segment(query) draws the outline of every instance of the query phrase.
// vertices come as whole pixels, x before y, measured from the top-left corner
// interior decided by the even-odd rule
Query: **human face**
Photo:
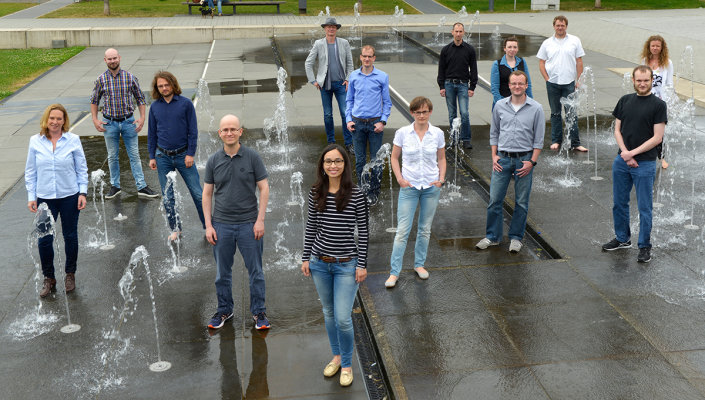
[[[565,21],[560,20],[556,20],[553,26],[555,33],[556,38],[561,38],[565,37],[567,29],[567,25]]]
[[[423,104],[420,108],[412,112],[412,114],[414,118],[415,123],[420,124],[427,124],[430,118],[432,112],[431,112],[426,104]]]
[[[326,35],[327,36],[331,36],[335,37],[338,29],[336,25],[326,25],[324,28]]]
[[[238,144],[243,131],[237,118],[224,118],[220,123],[220,127],[218,132],[221,139],[226,146],[234,146]]]
[[[61,133],[63,129],[64,119],[64,113],[60,110],[56,109],[51,111],[48,118],[47,125],[49,133],[53,135]]]
[[[509,86],[512,96],[516,97],[520,97],[524,95],[528,84],[525,77],[516,75],[510,75],[509,82]]]
[[[163,78],[158,78],[157,81],[157,88],[162,96],[165,98],[169,98],[173,93],[173,89],[167,80]]]
[[[367,69],[372,67],[373,64],[376,58],[374,54],[374,51],[368,48],[362,50],[360,57],[361,63],[362,61],[362,66]]]
[[[639,96],[645,96],[650,94],[652,86],[652,77],[648,72],[636,71],[632,79],[635,90]]]
[[[459,24],[458,24],[453,27],[452,33],[454,40],[454,42],[459,44],[463,39],[465,32],[463,26]]]
[[[662,48],[661,41],[658,40],[654,40],[650,42],[649,46],[651,55],[656,58],[661,54]]]
[[[344,163],[344,159],[342,155],[338,150],[334,149],[326,153],[323,158],[323,167],[324,171],[329,178],[337,178],[341,177],[345,167]]]
[[[121,58],[116,50],[112,49],[106,51],[104,59],[108,68],[112,71],[116,71],[118,70],[120,66],[120,62]]]
[[[518,51],[518,43],[514,41],[507,41],[505,45],[504,50],[506,55],[512,58],[515,57]]]

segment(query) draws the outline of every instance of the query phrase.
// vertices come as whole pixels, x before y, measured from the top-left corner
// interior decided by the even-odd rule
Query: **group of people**
[[[349,42],[335,36],[341,26],[331,17],[322,24],[326,36],[314,43],[305,65],[308,81],[321,92],[327,145],[317,161],[315,182],[310,190],[301,269],[304,275],[311,276],[319,295],[333,358],[322,370],[327,378],[340,372],[340,384],[347,387],[353,382],[352,367],[354,336],[351,312],[358,285],[365,280],[369,239],[369,207],[376,202],[380,189],[381,169],[372,169],[368,193],[353,183],[353,154],[358,183],[362,181],[368,146],[370,159],[376,156],[391,109],[388,75],[374,66],[375,48],[369,45],[361,47],[360,69],[354,69]],[[269,196],[268,172],[257,152],[239,142],[244,132],[239,118],[228,114],[221,119],[218,132],[224,147],[207,159],[203,189],[194,162],[198,131],[193,103],[183,96],[175,75],[161,70],[153,78],[148,130],[149,167],[157,170],[173,240],[178,240],[182,228],[175,212],[173,190],[167,188],[166,173],[178,170],[191,194],[208,242],[212,244],[217,270],[215,282],[218,307],[207,327],[218,330],[233,316],[232,265],[237,247],[241,251],[250,279],[250,308],[256,329],[268,329],[262,257],[265,215]],[[515,208],[509,230],[509,252],[520,252],[526,226],[533,171],[543,147],[546,120],[541,104],[533,99],[528,66],[518,55],[518,39],[509,36],[503,43],[505,55],[493,63],[491,75],[493,100],[490,133],[492,171],[485,237],[475,245],[479,250],[499,245],[504,233],[502,204],[512,177],[515,183]],[[663,38],[654,35],[644,47],[643,64],[632,71],[635,93],[622,97],[613,111],[619,153],[613,163],[614,221],[616,238],[601,247],[606,251],[630,247],[629,194],[634,184],[640,211],[639,262],[649,262],[652,196],[655,162],[667,120],[662,88],[672,82],[672,67]],[[399,185],[397,225],[386,288],[396,287],[414,215],[419,208],[413,268],[418,278],[429,279],[425,264],[431,227],[447,172],[444,132],[429,122],[433,111],[432,100],[419,95],[408,106],[414,122],[395,131],[391,156],[392,170]],[[40,134],[31,137],[25,175],[29,210],[36,213],[39,203],[46,203],[55,219],[61,217],[66,253],[66,292],[74,291],[78,241],[78,214],[86,205],[87,165],[79,137],[69,131],[68,115],[64,107],[57,103],[46,108],[40,123]],[[108,70],[97,79],[90,103],[95,128],[105,135],[111,179],[110,199],[121,192],[117,151],[121,135],[126,146],[139,196],[157,197],[144,182],[136,139],[145,119],[145,102],[137,78],[120,68],[120,57],[116,49],[108,49],[104,55]],[[579,39],[566,33],[568,19],[560,15],[553,20],[555,34],[544,41],[538,53],[540,71],[545,80],[551,112],[551,149],[559,150],[563,137],[560,98],[574,91],[583,68],[581,59],[585,54]],[[453,24],[453,41],[441,50],[437,82],[447,105],[450,123],[460,114],[463,147],[472,149],[467,99],[473,96],[478,79],[475,49],[464,41],[464,25]],[[44,297],[55,289],[52,236],[47,234],[38,240],[44,283],[39,296]],[[342,121],[344,147],[335,143],[332,101],[335,96]],[[576,121],[568,124],[571,149],[587,151],[580,143]],[[136,101],[141,118],[134,120],[132,98]],[[102,121],[96,116],[101,97],[104,101]]]

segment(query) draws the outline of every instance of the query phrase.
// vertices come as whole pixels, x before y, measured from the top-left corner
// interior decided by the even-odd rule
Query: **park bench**
[[[277,0],[262,0],[258,1],[242,0],[222,0],[221,6],[233,6],[233,14],[236,14],[236,8],[239,6],[267,6],[269,5],[276,6],[277,10],[277,13],[280,13],[280,5],[285,3],[285,1]],[[190,2],[181,2],[185,5],[188,5],[189,11],[189,15],[192,15],[192,7],[198,7],[202,6],[198,3]],[[214,5],[217,5],[217,0],[213,0]]]

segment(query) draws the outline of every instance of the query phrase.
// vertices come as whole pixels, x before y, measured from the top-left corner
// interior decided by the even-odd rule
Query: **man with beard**
[[[603,251],[610,251],[632,247],[629,216],[629,205],[631,189],[635,186],[640,222],[638,243],[639,251],[637,262],[646,263],[651,260],[651,249],[650,234],[652,226],[653,189],[656,167],[657,147],[662,141],[667,121],[667,108],[666,103],[651,93],[653,72],[648,66],[640,65],[633,69],[632,79],[636,93],[625,95],[620,99],[613,112],[615,119],[615,138],[620,150],[612,165],[613,187],[613,220],[616,237],[602,246]]]
[[[107,149],[111,188],[105,198],[111,199],[121,192],[119,158],[119,144],[121,135],[130,161],[130,165],[138,192],[138,196],[152,198],[159,195],[150,189],[145,181],[139,154],[138,135],[144,125],[146,102],[137,78],[130,73],[120,68],[120,56],[116,49],[111,48],[105,51],[104,59],[108,69],[96,79],[94,89],[90,98],[92,119],[97,131],[103,132]],[[132,96],[137,103],[140,116],[136,121],[133,115],[134,107],[132,103]],[[98,118],[98,107],[103,96],[104,102],[102,113],[102,120]]]

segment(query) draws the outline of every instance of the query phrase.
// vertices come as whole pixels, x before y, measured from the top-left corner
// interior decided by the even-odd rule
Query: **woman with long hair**
[[[492,110],[494,107],[495,103],[501,99],[511,95],[509,87],[509,77],[511,73],[516,70],[520,70],[525,72],[528,80],[528,87],[525,93],[533,99],[531,81],[529,75],[528,66],[524,60],[516,55],[519,49],[518,44],[518,39],[514,36],[510,36],[503,41],[503,49],[505,54],[501,59],[497,60],[492,64],[491,73],[491,90],[493,97]]]
[[[318,160],[316,180],[309,193],[308,200],[308,219],[306,223],[304,246],[301,270],[305,276],[312,276],[322,305],[326,329],[334,358],[326,365],[323,371],[324,376],[332,377],[341,369],[340,386],[348,386],[352,384],[352,356],[354,345],[354,333],[351,314],[354,300],[359,285],[367,276],[366,263],[369,234],[368,230],[369,210],[365,195],[353,184],[352,175],[353,170],[347,151],[339,145],[331,144],[326,147]],[[356,227],[358,236],[357,244],[354,237]]]
[[[642,63],[649,66],[653,72],[652,89],[652,93],[660,99],[665,100],[666,87],[673,87],[674,83],[673,78],[674,69],[673,64],[669,57],[668,48],[664,38],[659,35],[652,35],[647,40],[644,45],[641,55]],[[666,162],[663,150],[663,144],[660,144],[658,151],[659,157],[661,161],[662,168],[667,168],[669,164]]]
[[[79,213],[86,205],[86,197],[88,180],[86,159],[79,137],[68,131],[70,126],[67,111],[61,104],[52,104],[45,109],[40,121],[40,132],[30,138],[28,153],[25,170],[25,181],[28,198],[28,207],[31,212],[36,213],[41,203],[46,203],[55,221],[61,220],[65,249],[65,289],[67,293],[75,290],[75,276],[78,252],[78,223]],[[44,235],[38,239],[38,246],[44,280],[39,296],[43,298],[55,289],[56,283],[54,265],[53,235]],[[50,227],[46,221],[40,221],[39,230],[45,234]]]
[[[417,234],[414,252],[414,270],[420,279],[426,279],[430,276],[424,266],[426,258],[432,223],[440,197],[440,188],[445,182],[446,166],[445,143],[443,131],[428,122],[434,107],[428,98],[420,96],[412,100],[409,107],[414,119],[412,124],[398,129],[395,134],[391,156],[392,169],[400,187],[398,200],[397,223],[397,231],[392,249],[390,275],[385,284],[388,289],[395,286],[402,268],[403,257],[417,206],[419,211]],[[400,168],[400,157],[404,159]]]

